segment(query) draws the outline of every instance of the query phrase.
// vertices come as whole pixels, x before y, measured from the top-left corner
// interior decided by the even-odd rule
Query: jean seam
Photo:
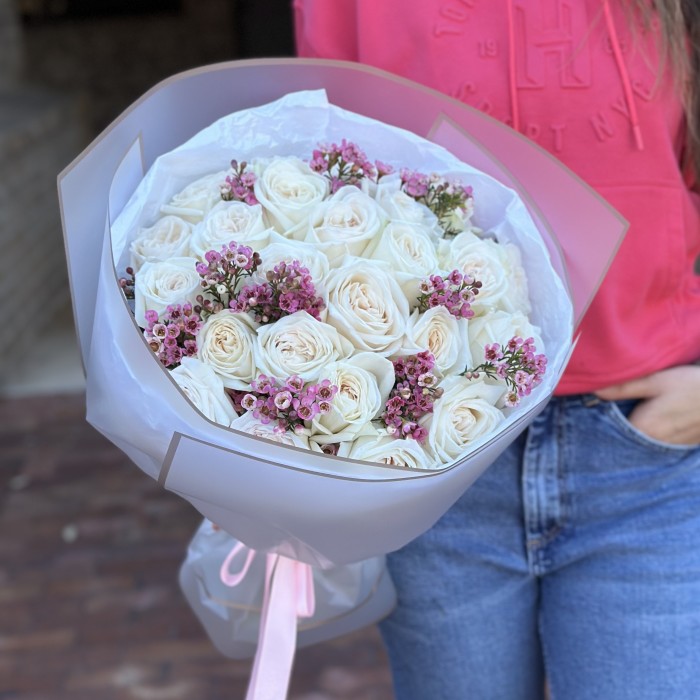
[[[554,692],[552,687],[551,676],[549,672],[550,667],[548,647],[546,637],[543,630],[543,611],[544,607],[541,600],[543,593],[543,588],[540,582],[540,596],[538,616],[538,622],[537,626],[539,637],[540,646],[542,654],[542,660],[544,671],[544,677],[549,689],[549,700],[555,700]],[[543,687],[542,692],[544,699],[544,689]]]
[[[565,425],[568,418],[568,412],[558,407],[559,414],[556,423],[556,438],[558,443],[557,456],[557,475],[558,497],[560,508],[560,512],[557,523],[542,533],[540,537],[528,540],[527,545],[533,548],[546,546],[559,537],[569,524],[569,515],[567,507],[569,503],[569,495],[566,483],[564,469],[566,462],[565,450],[566,446],[566,432]]]
[[[557,423],[557,438],[558,442],[557,459],[557,478],[559,493],[560,512],[558,534],[567,528],[569,521],[569,514],[568,510],[569,498],[568,488],[566,482],[567,446],[567,422],[569,419],[569,411],[562,410]]]

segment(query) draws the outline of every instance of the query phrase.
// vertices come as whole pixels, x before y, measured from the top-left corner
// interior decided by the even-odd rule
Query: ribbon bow
[[[313,617],[315,606],[312,566],[277,554],[266,555],[265,585],[257,648],[246,700],[284,700],[287,694],[296,646],[297,619]],[[238,542],[232,549],[222,564],[220,572],[221,581],[228,586],[236,586],[244,579],[257,552]],[[242,568],[236,573],[231,573],[230,567],[233,560],[242,550],[248,550]]]

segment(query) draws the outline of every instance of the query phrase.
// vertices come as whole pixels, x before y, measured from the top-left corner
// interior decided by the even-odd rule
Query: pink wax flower
[[[489,377],[504,381],[509,389],[505,399],[505,404],[510,407],[517,406],[521,398],[530,394],[534,388],[540,384],[546,371],[547,359],[544,354],[536,354],[536,349],[533,338],[524,339],[515,335],[503,347],[497,343],[484,345],[484,354],[485,362],[472,369],[466,369],[462,374],[469,379],[478,379],[482,373]]]
[[[191,357],[197,354],[196,336],[203,324],[202,320],[191,304],[187,303],[182,305],[169,305],[161,320],[156,310],[148,310],[144,313],[147,324],[144,335],[150,348],[165,367],[173,368],[179,365],[183,356]]]
[[[393,362],[395,375],[395,384],[385,405],[385,410],[380,419],[390,434],[400,438],[412,438],[423,444],[428,433],[418,422],[424,415],[432,413],[434,401],[442,395],[442,390],[436,387],[437,378],[432,371],[435,364],[434,355],[425,351],[415,355],[399,358]]]
[[[429,175],[403,168],[400,172],[402,190],[418,202],[428,207],[437,217],[446,235],[456,235],[461,231],[456,229],[450,221],[453,214],[460,211],[466,213],[469,208],[469,200],[473,199],[473,191],[471,187],[462,185],[459,181],[447,179],[435,174]]]
[[[275,421],[275,432],[291,431],[300,432],[306,427],[304,422],[311,421],[317,415],[332,411],[332,401],[339,389],[327,379],[316,384],[312,383],[305,384],[301,378],[295,375],[289,377],[283,381],[260,374],[251,384],[251,391],[229,391],[238,412],[245,410],[252,412],[255,418],[266,424]]]
[[[364,177],[374,180],[391,171],[390,166],[379,163],[377,168],[371,163],[364,152],[355,144],[343,138],[340,145],[334,144],[329,145],[321,144],[313,152],[309,164],[311,169],[326,176],[331,181],[331,193],[334,193],[344,186],[349,185],[359,186]]]
[[[239,164],[236,160],[231,160],[231,173],[226,178],[220,189],[222,201],[240,201],[252,206],[259,203],[254,193],[254,186],[256,179],[255,173],[246,170],[248,164],[244,161]]]
[[[322,298],[316,295],[316,289],[308,269],[302,266],[298,259],[288,263],[283,261],[277,264],[273,270],[266,273],[267,280],[263,283],[244,287],[236,297],[228,304],[233,311],[251,314],[255,321],[261,324],[273,323],[283,317],[303,310],[318,320],[325,304]]]
[[[476,280],[470,275],[465,275],[458,270],[454,270],[445,278],[439,275],[433,275],[420,283],[420,293],[418,297],[418,308],[420,312],[439,306],[444,306],[453,315],[458,318],[470,318],[475,315],[471,308],[471,303],[482,287],[482,283]]]
[[[238,292],[242,281],[253,274],[261,263],[260,255],[248,246],[232,241],[227,245],[223,246],[219,252],[212,250],[205,252],[206,263],[198,263],[196,267],[197,273],[202,277],[201,284],[204,293],[197,296],[198,305],[195,310],[205,318],[226,308]]]

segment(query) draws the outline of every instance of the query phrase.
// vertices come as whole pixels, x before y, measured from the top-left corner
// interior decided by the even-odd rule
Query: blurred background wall
[[[0,251],[0,299],[12,298],[22,289],[22,311],[12,332],[5,334],[0,351],[0,397],[82,389],[82,370],[76,353],[56,189],[56,175],[121,112],[157,82],[177,72],[205,64],[250,57],[294,55],[290,0],[0,0]]]

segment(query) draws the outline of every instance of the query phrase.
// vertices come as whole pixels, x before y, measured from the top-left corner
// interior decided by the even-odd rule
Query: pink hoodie
[[[558,390],[560,394],[588,392],[674,365],[692,362],[700,357],[700,276],[693,269],[700,252],[700,196],[691,190],[679,167],[683,147],[684,117],[671,75],[657,81],[656,25],[648,32],[640,24],[632,29],[619,0],[308,0],[295,0],[298,53],[307,56],[359,61],[407,77],[455,97],[507,123],[546,148],[591,185],[630,221],[630,230],[582,325],[582,337]]]

